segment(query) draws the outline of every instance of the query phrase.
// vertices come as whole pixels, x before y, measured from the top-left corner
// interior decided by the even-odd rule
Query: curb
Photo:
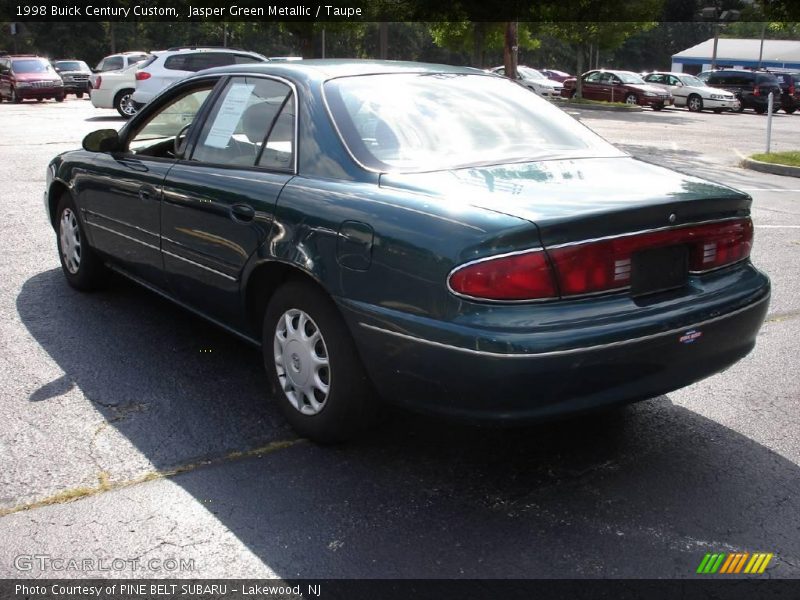
[[[556,105],[565,109],[592,110],[611,112],[643,112],[643,107],[638,105],[621,107],[617,106],[605,106],[601,104],[594,104],[572,103],[568,101]]]
[[[794,177],[800,177],[800,167],[768,163],[747,158],[741,162],[741,167],[761,172]]]

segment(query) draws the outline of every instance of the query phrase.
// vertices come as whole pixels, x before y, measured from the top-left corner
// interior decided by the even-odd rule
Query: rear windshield
[[[88,67],[85,62],[79,61],[58,61],[54,63],[55,67],[63,71],[89,71]]]
[[[619,151],[562,111],[519,85],[504,78],[459,73],[413,74],[399,73],[338,78],[326,82],[324,89],[334,120],[348,148],[360,163],[375,170],[429,171],[470,166],[585,156],[620,156]]]
[[[758,74],[756,81],[759,84],[769,84],[778,85],[778,82],[774,75],[768,74]]]
[[[12,61],[12,69],[17,73],[44,73],[53,72],[52,68],[48,62],[42,59],[21,59]]]

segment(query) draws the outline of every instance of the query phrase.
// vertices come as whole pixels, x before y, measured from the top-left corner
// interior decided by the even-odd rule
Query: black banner
[[[617,600],[640,599],[652,600],[729,599],[736,598],[765,599],[769,598],[796,599],[799,582],[790,580],[728,579],[698,579],[672,580],[411,580],[337,580],[333,579],[271,580],[0,580],[0,598],[22,600],[305,600],[445,600],[451,598],[461,600],[579,600],[600,599]]]

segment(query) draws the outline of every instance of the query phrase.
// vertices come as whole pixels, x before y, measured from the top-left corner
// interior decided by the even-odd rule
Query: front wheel
[[[654,104],[653,103],[652,108],[655,111],[659,111],[663,110],[664,106],[664,104]]]
[[[703,110],[703,101],[701,97],[697,95],[691,95],[688,99],[687,103],[687,107],[689,111],[694,112],[699,112]]]
[[[638,105],[638,101],[636,95],[631,93],[631,94],[626,95],[624,100],[625,104],[632,105]]]
[[[81,291],[86,291],[99,288],[105,279],[106,271],[105,266],[89,245],[71,198],[65,194],[59,202],[56,214],[57,243],[62,270],[70,286]]]
[[[22,102],[22,98],[17,94],[15,88],[11,88],[10,97],[10,101],[13,103],[18,104]]]
[[[85,92],[76,92],[76,98],[81,99],[83,97],[84,93]]]
[[[374,421],[379,409],[372,388],[361,363],[351,335],[332,300],[313,284],[303,281],[290,281],[279,288],[269,302],[264,317],[262,333],[262,349],[266,371],[283,413],[288,421],[299,434],[314,441],[324,443],[343,441],[351,438]]]
[[[63,102],[65,99],[65,95],[61,94],[63,95],[56,96],[55,99],[56,102]]]

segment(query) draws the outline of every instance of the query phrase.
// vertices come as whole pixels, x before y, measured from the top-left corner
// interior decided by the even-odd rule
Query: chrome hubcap
[[[700,104],[698,100],[699,99],[694,98],[690,100],[690,105],[692,109],[696,110],[699,108]]]
[[[130,93],[121,98],[120,103],[120,107],[122,112],[127,115],[132,116],[136,113]]]
[[[635,96],[631,95],[626,98],[626,103],[629,104],[633,105],[637,104],[637,101]]]
[[[67,270],[72,274],[76,274],[79,269],[81,257],[81,245],[80,232],[76,216],[68,207],[63,211],[60,223],[59,236],[61,253]]]
[[[305,415],[315,415],[324,409],[330,390],[330,365],[326,344],[318,327],[308,314],[298,309],[289,309],[282,315],[277,324],[274,338],[274,360],[279,381],[282,389],[294,408]]]

